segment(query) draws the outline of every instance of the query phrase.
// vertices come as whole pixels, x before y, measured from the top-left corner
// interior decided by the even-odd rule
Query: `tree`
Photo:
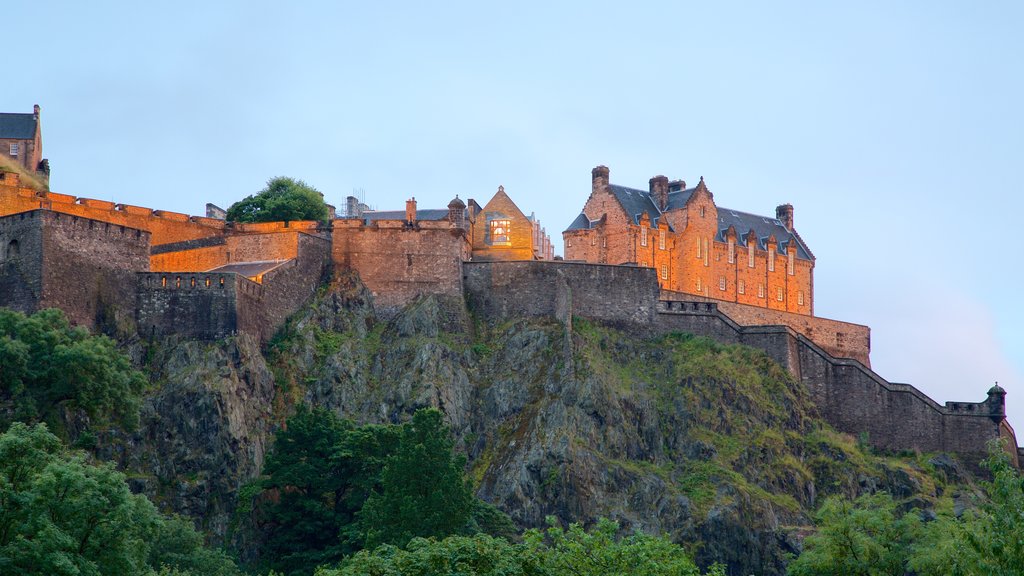
[[[29,422],[45,421],[55,427],[60,427],[63,408],[83,410],[95,424],[114,420],[129,428],[137,426],[140,395],[146,384],[146,376],[133,368],[128,357],[117,349],[115,341],[105,336],[92,336],[84,329],[71,327],[63,313],[56,309],[43,310],[29,316],[0,307],[0,394],[0,404],[7,402],[14,419]],[[0,427],[8,424],[0,419]]]
[[[279,176],[269,180],[265,188],[257,193],[231,205],[226,214],[227,221],[248,222],[298,221],[305,220],[326,221],[329,216],[329,211],[321,193],[313,187],[300,180]]]
[[[450,433],[439,411],[433,409],[418,410],[411,421],[402,426],[396,452],[387,458],[381,477],[380,490],[371,493],[360,513],[361,520],[366,537],[365,544],[370,548],[383,544],[405,545],[414,537],[443,537],[464,532],[470,518],[474,499],[470,485],[464,476],[465,457],[454,455]]]
[[[861,576],[904,575],[914,542],[921,536],[919,516],[915,513],[898,515],[895,503],[887,493],[860,496],[854,503],[838,496],[828,498],[816,514],[817,533],[805,539],[803,553],[788,566],[788,574],[795,576],[815,576],[834,575]]]
[[[188,523],[162,517],[145,497],[131,493],[122,474],[108,464],[90,464],[83,453],[68,452],[43,423],[32,427],[16,421],[0,438],[0,575],[65,575],[100,576],[128,574],[150,575],[163,566],[191,576],[234,576],[240,573],[223,554],[202,548],[202,539]]]

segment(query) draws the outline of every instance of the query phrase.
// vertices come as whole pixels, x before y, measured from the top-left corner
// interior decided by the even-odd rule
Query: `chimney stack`
[[[592,193],[600,190],[609,184],[609,168],[600,164],[592,170]]]
[[[410,224],[415,224],[416,222],[417,205],[414,197],[406,201],[406,221]]]
[[[40,113],[41,109],[39,105],[35,104],[33,109],[34,111],[34,118],[38,120]]]
[[[794,226],[794,209],[791,203],[777,206],[776,211],[776,218],[781,221],[784,226],[787,230],[792,231]]]
[[[664,212],[667,207],[667,202],[669,190],[669,181],[667,177],[663,175],[659,175],[649,179],[649,189],[652,200],[654,200],[660,211]]]

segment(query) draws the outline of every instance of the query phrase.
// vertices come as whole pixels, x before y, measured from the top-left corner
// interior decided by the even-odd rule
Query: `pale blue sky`
[[[1008,390],[1012,422],[1024,431],[1024,321],[1020,219],[1024,209],[1018,173],[1024,148],[1023,4],[1015,2],[683,3],[467,3],[217,2],[132,3],[43,1],[5,6],[6,74],[2,111],[28,112],[36,102],[43,106],[44,150],[53,167],[52,188],[58,192],[199,214],[208,200],[224,206],[259,189],[273,175],[291,175],[315,185],[337,206],[357,187],[377,207],[398,209],[414,194],[422,207],[443,207],[454,194],[486,201],[500,183],[526,212],[535,211],[561,248],[561,232],[579,212],[590,190],[590,168],[606,163],[614,183],[643,188],[656,173],[695,182],[702,174],[721,206],[770,215],[780,202],[794,203],[797,228],[816,254],[816,313],[873,327],[873,366],[885,378],[914,384],[938,400],[981,400],[996,379]]]

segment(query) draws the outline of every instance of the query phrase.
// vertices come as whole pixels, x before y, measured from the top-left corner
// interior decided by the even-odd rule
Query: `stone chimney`
[[[777,205],[776,212],[776,218],[781,221],[786,229],[792,231],[794,226],[794,209],[791,204]]]
[[[406,201],[406,221],[410,224],[415,224],[417,219],[416,217],[417,209],[417,205],[414,197]]]
[[[666,211],[669,189],[669,181],[667,177],[663,175],[658,175],[649,180],[650,193],[651,197],[662,212]]]
[[[465,223],[465,216],[466,204],[462,201],[456,196],[448,205],[448,218],[450,223],[457,228],[466,228]]]
[[[592,193],[600,190],[609,183],[609,168],[600,164],[592,170]]]
[[[37,104],[35,104],[33,109],[34,111],[34,118],[38,120],[41,110],[40,106]]]

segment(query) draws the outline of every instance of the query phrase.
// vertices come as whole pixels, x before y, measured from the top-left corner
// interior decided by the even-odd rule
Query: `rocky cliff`
[[[274,430],[300,401],[323,406],[358,422],[399,422],[426,405],[442,409],[467,457],[479,496],[501,508],[523,527],[542,525],[546,515],[587,523],[605,515],[620,521],[624,528],[665,533],[691,547],[701,563],[726,562],[735,573],[779,574],[810,524],[809,515],[822,495],[885,490],[924,510],[957,494],[964,479],[955,463],[943,456],[880,457],[865,453],[855,440],[833,432],[818,419],[805,391],[789,374],[758,351],[678,334],[642,341],[578,319],[570,323],[536,320],[497,323],[468,309],[462,300],[422,298],[385,323],[375,316],[370,295],[354,276],[342,276],[320,291],[313,303],[295,315],[265,350],[245,335],[214,344],[169,340],[135,344],[137,360],[149,369],[153,380],[138,433],[110,435],[100,452],[130,470],[136,486],[164,505],[198,519],[217,539],[230,533],[237,490],[258,473]]]

